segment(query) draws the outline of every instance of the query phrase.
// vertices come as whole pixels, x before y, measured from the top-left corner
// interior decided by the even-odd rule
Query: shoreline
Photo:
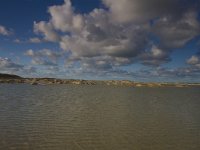
[[[200,83],[180,83],[158,82],[136,82],[128,80],[92,80],[66,79],[48,78],[24,78],[17,75],[9,74],[1,74],[0,72],[0,85],[1,83],[14,84],[18,84],[23,83],[33,85],[44,85],[63,84],[82,85],[99,85],[114,86],[133,87],[200,87]]]
[[[115,86],[134,87],[200,87],[200,83],[164,83],[166,82],[154,83],[155,82],[149,83],[137,82],[126,80],[83,80],[69,79],[65,79],[47,78],[0,78],[0,83],[17,84],[23,83],[27,84],[36,85],[48,85],[59,84],[63,84],[82,85],[98,85]]]

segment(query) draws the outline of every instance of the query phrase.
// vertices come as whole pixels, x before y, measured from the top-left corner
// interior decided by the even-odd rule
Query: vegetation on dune
[[[0,79],[21,79],[23,77],[17,76],[19,75],[9,74],[4,74],[0,73]]]

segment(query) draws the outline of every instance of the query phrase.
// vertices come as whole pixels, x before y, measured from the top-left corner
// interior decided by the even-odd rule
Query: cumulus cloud
[[[43,36],[44,40],[58,43],[63,50],[70,53],[70,54],[66,61],[67,66],[79,64],[80,70],[89,71],[97,70],[101,71],[106,70],[112,71],[119,67],[134,64],[132,63],[139,62],[144,65],[159,66],[172,60],[170,56],[173,49],[183,47],[191,40],[200,34],[200,25],[197,16],[195,5],[195,3],[184,0],[184,2],[180,2],[180,0],[153,0],[149,1],[145,0],[101,0],[107,9],[97,8],[86,14],[80,14],[75,12],[70,0],[65,0],[62,5],[49,6],[48,11],[51,18],[47,21],[34,22],[34,32]],[[34,52],[33,61],[37,64],[49,64],[41,57],[47,57],[45,56],[40,57],[34,55],[39,55]],[[155,42],[150,35],[154,35],[158,38],[160,42]]]
[[[7,29],[7,28],[1,25],[0,26],[0,35],[8,36],[12,34],[13,33],[11,29]]]
[[[147,51],[140,56],[143,64],[148,65],[154,66],[158,66],[162,64],[170,61],[171,59],[169,57],[169,52],[163,49],[159,48],[154,45],[153,45],[149,51]]]
[[[10,59],[8,58],[4,58],[0,57],[0,69],[2,73],[13,73],[11,74],[19,73],[23,74],[25,73],[31,75],[29,74],[36,73],[36,68],[35,68],[31,66],[25,66],[18,63],[14,62]]]
[[[131,73],[135,78],[140,80],[149,82],[149,80],[154,81],[159,81],[164,82],[162,81],[171,82],[184,82],[182,81],[189,82],[200,82],[199,78],[200,74],[200,70],[198,68],[194,68],[189,66],[184,66],[186,67],[181,67],[173,69],[168,68],[164,67],[159,67],[152,69],[153,68],[145,69],[141,69],[137,71]]]
[[[186,61],[187,64],[184,66],[176,68],[170,69],[171,68],[157,67],[154,69],[140,70],[135,74],[137,74],[145,78],[146,77],[151,76],[151,77],[163,79],[167,81],[175,81],[182,80],[183,82],[183,78],[185,81],[194,82],[199,82],[200,72],[200,56],[198,52],[197,54],[192,56],[188,59]]]
[[[199,63],[200,61],[198,57],[197,56],[193,56],[187,60],[187,63],[191,65],[194,65]]]
[[[76,14],[74,13],[73,8],[69,0],[65,0],[64,4],[60,6],[55,6],[49,7],[49,11],[51,15],[51,18],[48,23],[42,21],[38,23],[34,23],[35,31],[43,33],[45,39],[52,41],[58,40],[58,38],[53,38],[51,33],[55,33],[52,35],[56,35],[55,31],[59,30],[66,34],[60,38],[59,43],[61,47],[66,50],[70,50],[75,55],[91,56],[96,55],[133,55],[137,55],[138,51],[143,49],[146,42],[145,31],[144,33],[145,27],[141,26],[137,26],[133,25],[125,27],[125,26],[118,25],[111,21],[107,11],[102,9],[95,9],[90,13],[86,15]]]
[[[18,71],[19,70],[23,68],[23,65],[18,64],[11,61],[10,59],[6,58],[1,58],[0,56],[0,68],[3,69],[9,69]]]
[[[59,57],[61,57],[61,53],[57,52],[53,52],[53,51],[48,49],[44,49],[37,51],[35,51],[31,49],[27,50],[25,53],[25,55],[28,56],[32,58],[32,64],[35,65],[53,66],[57,66],[58,65],[57,62]]]
[[[60,36],[55,32],[51,23],[48,23],[44,21],[42,21],[38,23],[34,22],[34,32],[38,34],[41,33],[43,34],[45,38],[43,38],[47,41],[55,42],[59,41]]]
[[[82,28],[84,23],[83,16],[78,14],[74,14],[74,11],[70,0],[65,0],[65,3],[63,5],[59,6],[55,6],[49,7],[49,10],[48,10],[51,16],[51,22],[55,28],[55,29],[60,30],[64,32],[75,30],[76,30],[80,31]]]
[[[196,55],[194,55],[189,58],[186,62],[192,67],[190,68],[198,68],[200,72],[200,55],[198,54]]]
[[[190,3],[186,2],[188,1],[181,2],[178,0],[149,0],[151,1],[145,0],[103,0],[104,4],[107,6],[111,13],[112,18],[116,21],[120,23],[134,22],[138,22],[140,23],[148,21],[152,19],[155,19],[159,17],[163,17],[170,16],[174,18],[177,18],[181,16],[183,12],[187,11],[189,7]]]
[[[171,20],[173,19],[169,17],[165,17],[160,19],[156,21],[154,27],[153,26],[153,31],[161,40],[161,42],[162,46],[163,46],[170,49],[175,48],[180,48],[184,46],[188,42],[200,34],[200,24],[197,19],[197,13],[193,12],[186,12],[181,18],[176,20]]]

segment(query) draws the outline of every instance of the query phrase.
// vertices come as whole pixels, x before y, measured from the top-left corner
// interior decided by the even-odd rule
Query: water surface
[[[130,88],[106,86],[85,86],[63,85],[39,86],[34,86],[23,84],[14,85],[8,84],[0,84],[0,150],[7,150],[12,149],[21,150],[115,150],[200,150],[200,88]]]

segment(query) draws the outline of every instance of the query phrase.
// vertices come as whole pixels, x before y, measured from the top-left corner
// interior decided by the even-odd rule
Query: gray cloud
[[[182,13],[188,10],[190,3],[186,0],[182,1],[178,0],[149,0],[151,1],[145,0],[103,0],[104,4],[107,6],[111,13],[112,18],[116,21],[120,23],[134,22],[141,23],[148,21],[151,19],[155,19],[159,17],[161,18],[164,17],[169,16],[177,19],[178,18],[182,15]]]
[[[148,41],[146,35],[146,31],[148,27],[144,25],[139,26],[133,25],[124,26],[115,23],[110,20],[109,12],[105,10],[101,9],[95,9],[90,13],[85,15],[75,14],[69,0],[65,0],[64,4],[60,6],[55,6],[49,7],[49,11],[51,15],[51,19],[47,23],[42,21],[38,23],[34,23],[35,31],[43,33],[45,39],[51,41],[55,41],[59,40],[60,47],[65,50],[72,52],[72,57],[94,57],[104,55],[102,56],[125,57],[135,57],[144,50]],[[59,30],[64,33],[64,36],[60,36],[60,39],[51,37],[58,37],[56,32],[54,32]]]
[[[184,46],[188,42],[200,34],[200,24],[197,20],[197,13],[193,12],[186,12],[181,18],[177,20],[173,20],[172,18],[168,17],[166,17],[162,18],[155,22],[155,24],[153,27],[153,31],[161,40],[161,44],[166,48],[172,49],[173,48],[180,48]]]
[[[74,65],[77,67],[77,62],[79,65],[79,70],[90,72],[98,70],[101,72],[109,70],[111,72],[122,66],[130,65],[136,62],[149,66],[159,66],[172,60],[170,57],[173,49],[183,47],[191,40],[200,34],[200,24],[197,19],[195,4],[187,1],[187,0],[180,2],[180,0],[154,0],[150,1],[142,0],[102,0],[105,5],[108,9],[95,9],[86,14],[79,14],[75,12],[70,0],[65,0],[63,5],[51,6],[48,10],[50,17],[49,21],[34,22],[34,32],[43,35],[44,40],[58,43],[62,49],[70,54],[66,61],[67,67]],[[41,57],[46,57],[46,55],[38,54],[33,54],[42,56],[30,56],[38,59],[36,64],[49,64]],[[157,36],[161,43],[155,43],[149,35],[151,34]],[[150,19],[153,23],[149,23]]]

